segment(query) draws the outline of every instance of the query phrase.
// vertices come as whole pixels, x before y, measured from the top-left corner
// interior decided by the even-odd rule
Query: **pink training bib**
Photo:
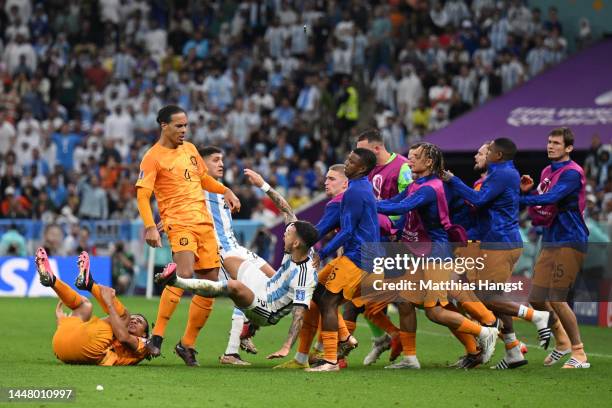
[[[433,178],[421,184],[414,182],[408,186],[408,195],[413,194],[421,188],[425,186],[429,186],[434,189],[436,195],[438,211],[440,222],[449,237],[449,242],[467,243],[467,234],[464,228],[459,225],[451,224],[449,217],[448,205],[442,181],[438,178]],[[402,241],[406,243],[409,249],[415,253],[428,254],[431,252],[431,239],[419,216],[417,209],[413,209],[408,214],[408,218],[402,236]]]
[[[579,195],[579,211],[582,218],[586,204],[585,195],[586,180],[583,168],[573,161],[571,161],[566,165],[561,167],[553,172],[551,164],[542,170],[540,181],[536,194],[543,194],[551,190],[558,181],[561,175],[568,170],[575,170],[580,174],[581,182],[581,187]],[[532,225],[539,225],[549,227],[554,221],[560,209],[555,204],[540,206],[533,206],[528,208],[528,213],[532,221]]]

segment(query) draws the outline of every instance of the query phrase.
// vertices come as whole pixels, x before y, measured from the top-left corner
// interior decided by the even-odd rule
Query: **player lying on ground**
[[[54,352],[58,359],[68,364],[84,364],[110,366],[129,365],[137,364],[149,356],[144,344],[149,334],[149,324],[142,314],[130,314],[115,295],[114,289],[95,283],[89,270],[89,255],[83,251],[78,258],[79,274],[74,285],[80,289],[89,290],[109,317],[102,319],[92,315],[92,304],[88,299],[80,295],[51,271],[47,254],[43,248],[38,248],[35,259],[41,285],[53,288],[60,300],[56,308],[57,328],[52,341]],[[73,311],[67,316],[62,309],[63,304]]]
[[[214,297],[224,296],[232,299],[237,307],[242,310],[249,319],[258,326],[274,325],[283,317],[292,311],[293,319],[288,336],[280,350],[269,355],[268,358],[281,358],[288,354],[295,341],[302,326],[305,312],[309,307],[316,282],[316,271],[312,265],[309,255],[310,248],[317,240],[318,233],[314,226],[308,222],[296,220],[292,210],[285,200],[265,182],[263,188],[285,215],[288,224],[284,236],[284,250],[285,254],[281,266],[270,279],[252,261],[230,256],[223,258],[223,267],[230,276],[230,280],[219,282],[202,279],[185,279],[177,276],[175,264],[169,264],[163,272],[155,277],[156,282],[190,290],[201,296]],[[260,175],[247,169],[245,173],[251,181]]]

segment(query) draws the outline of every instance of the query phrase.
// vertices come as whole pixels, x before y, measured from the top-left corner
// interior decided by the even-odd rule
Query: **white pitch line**
[[[447,337],[451,336],[448,334],[417,329],[417,334],[421,334],[438,337]],[[586,356],[591,356],[605,358],[612,358],[612,354],[604,354],[600,353],[588,352]],[[363,327],[370,327],[367,323],[358,322],[356,326]],[[533,348],[539,348],[539,345],[525,343],[528,347]]]

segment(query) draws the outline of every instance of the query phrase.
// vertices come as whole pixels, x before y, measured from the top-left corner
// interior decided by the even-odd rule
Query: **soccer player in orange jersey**
[[[181,107],[169,105],[159,110],[157,120],[161,130],[160,140],[146,152],[141,162],[139,178],[136,184],[139,211],[145,226],[145,240],[151,247],[161,247],[161,240],[153,216],[150,204],[151,195],[155,193],[162,222],[171,246],[178,276],[185,278],[198,278],[217,280],[220,265],[219,246],[215,235],[212,218],[206,206],[202,190],[222,194],[231,211],[240,211],[240,202],[233,192],[208,174],[203,160],[194,145],[185,141],[188,125],[187,115]],[[190,366],[198,366],[194,347],[198,333],[205,324],[211,312],[214,299],[195,295],[191,301],[187,326],[183,336],[175,347],[175,352]],[[167,324],[178,304],[183,293],[182,289],[166,287],[162,293],[153,335],[147,344],[148,351],[155,357],[160,355],[163,338]]]
[[[149,331],[149,325],[145,317],[139,314],[130,314],[116,297],[114,289],[94,283],[89,270],[89,255],[83,251],[78,259],[79,274],[75,283],[79,289],[90,291],[108,315],[104,320],[92,315],[92,304],[88,299],[80,295],[52,272],[46,252],[43,248],[38,248],[35,260],[42,286],[52,287],[60,299],[56,309],[57,328],[52,341],[53,350],[58,359],[69,364],[84,364],[110,366],[135,365],[149,356],[145,344]],[[67,316],[62,309],[63,304],[73,311]]]

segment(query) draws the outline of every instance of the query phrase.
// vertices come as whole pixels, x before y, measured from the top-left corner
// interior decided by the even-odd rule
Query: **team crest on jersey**
[[[182,238],[180,238],[179,242],[181,246],[185,246],[188,245],[188,239],[184,237]]]
[[[139,179],[144,179],[144,170],[141,170],[139,174],[138,180]]]
[[[192,165],[197,167],[197,161],[195,156],[190,156],[190,160]]]
[[[305,291],[303,290],[296,290],[295,295],[295,299],[298,301],[304,301],[305,299]]]

